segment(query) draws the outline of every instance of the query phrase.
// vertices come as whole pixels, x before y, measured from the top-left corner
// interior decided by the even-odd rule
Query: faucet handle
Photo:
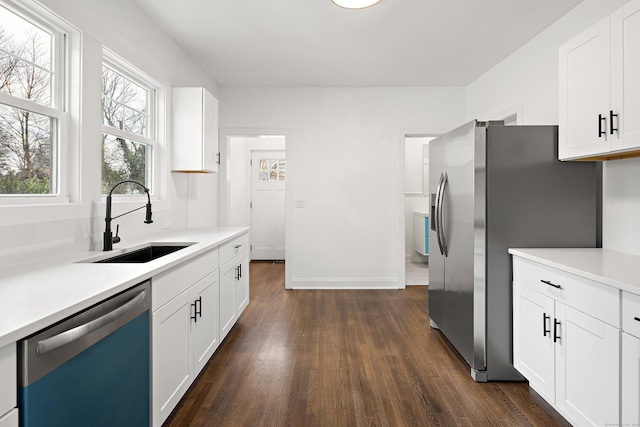
[[[119,231],[119,224],[117,224],[116,227],[116,235],[112,238],[112,242],[114,243],[118,243],[122,240],[121,239],[118,235]]]

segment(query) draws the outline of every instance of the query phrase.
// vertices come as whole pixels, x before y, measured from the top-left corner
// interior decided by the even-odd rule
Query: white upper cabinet
[[[640,155],[640,83],[636,77],[640,71],[640,50],[636,49],[640,41],[640,0],[634,0],[560,47],[559,54],[559,158],[563,160],[581,159],[605,160]]]
[[[172,170],[184,172],[217,172],[219,163],[218,120],[218,100],[204,88],[198,87],[172,88]]]

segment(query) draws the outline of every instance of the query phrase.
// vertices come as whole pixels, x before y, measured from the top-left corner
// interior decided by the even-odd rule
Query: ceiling
[[[461,86],[468,85],[578,4],[580,0],[384,0],[372,7],[360,10],[350,10],[338,7],[328,0],[134,0],[142,10],[167,31],[216,83],[222,86]]]

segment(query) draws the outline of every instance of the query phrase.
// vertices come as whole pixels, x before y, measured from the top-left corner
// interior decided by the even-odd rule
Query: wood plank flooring
[[[469,368],[438,331],[428,328],[427,287],[409,287],[405,290],[284,290],[284,264],[251,263],[251,302],[233,329],[167,421],[164,426],[484,426],[544,426],[569,425],[525,383],[476,383],[470,378]]]

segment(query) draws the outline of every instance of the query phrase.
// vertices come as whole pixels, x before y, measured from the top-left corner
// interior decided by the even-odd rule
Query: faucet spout
[[[111,189],[106,199],[105,230],[103,234],[103,251],[109,251],[113,249],[113,243],[116,243],[120,241],[119,237],[115,240],[112,233],[111,226],[112,220],[146,207],[146,214],[144,223],[149,224],[153,223],[149,189],[139,182],[132,180],[124,180],[115,184]],[[116,187],[126,183],[130,183],[135,184],[143,188],[147,196],[148,200],[147,204],[145,205],[114,217],[113,218],[111,213],[112,209],[112,194]]]

